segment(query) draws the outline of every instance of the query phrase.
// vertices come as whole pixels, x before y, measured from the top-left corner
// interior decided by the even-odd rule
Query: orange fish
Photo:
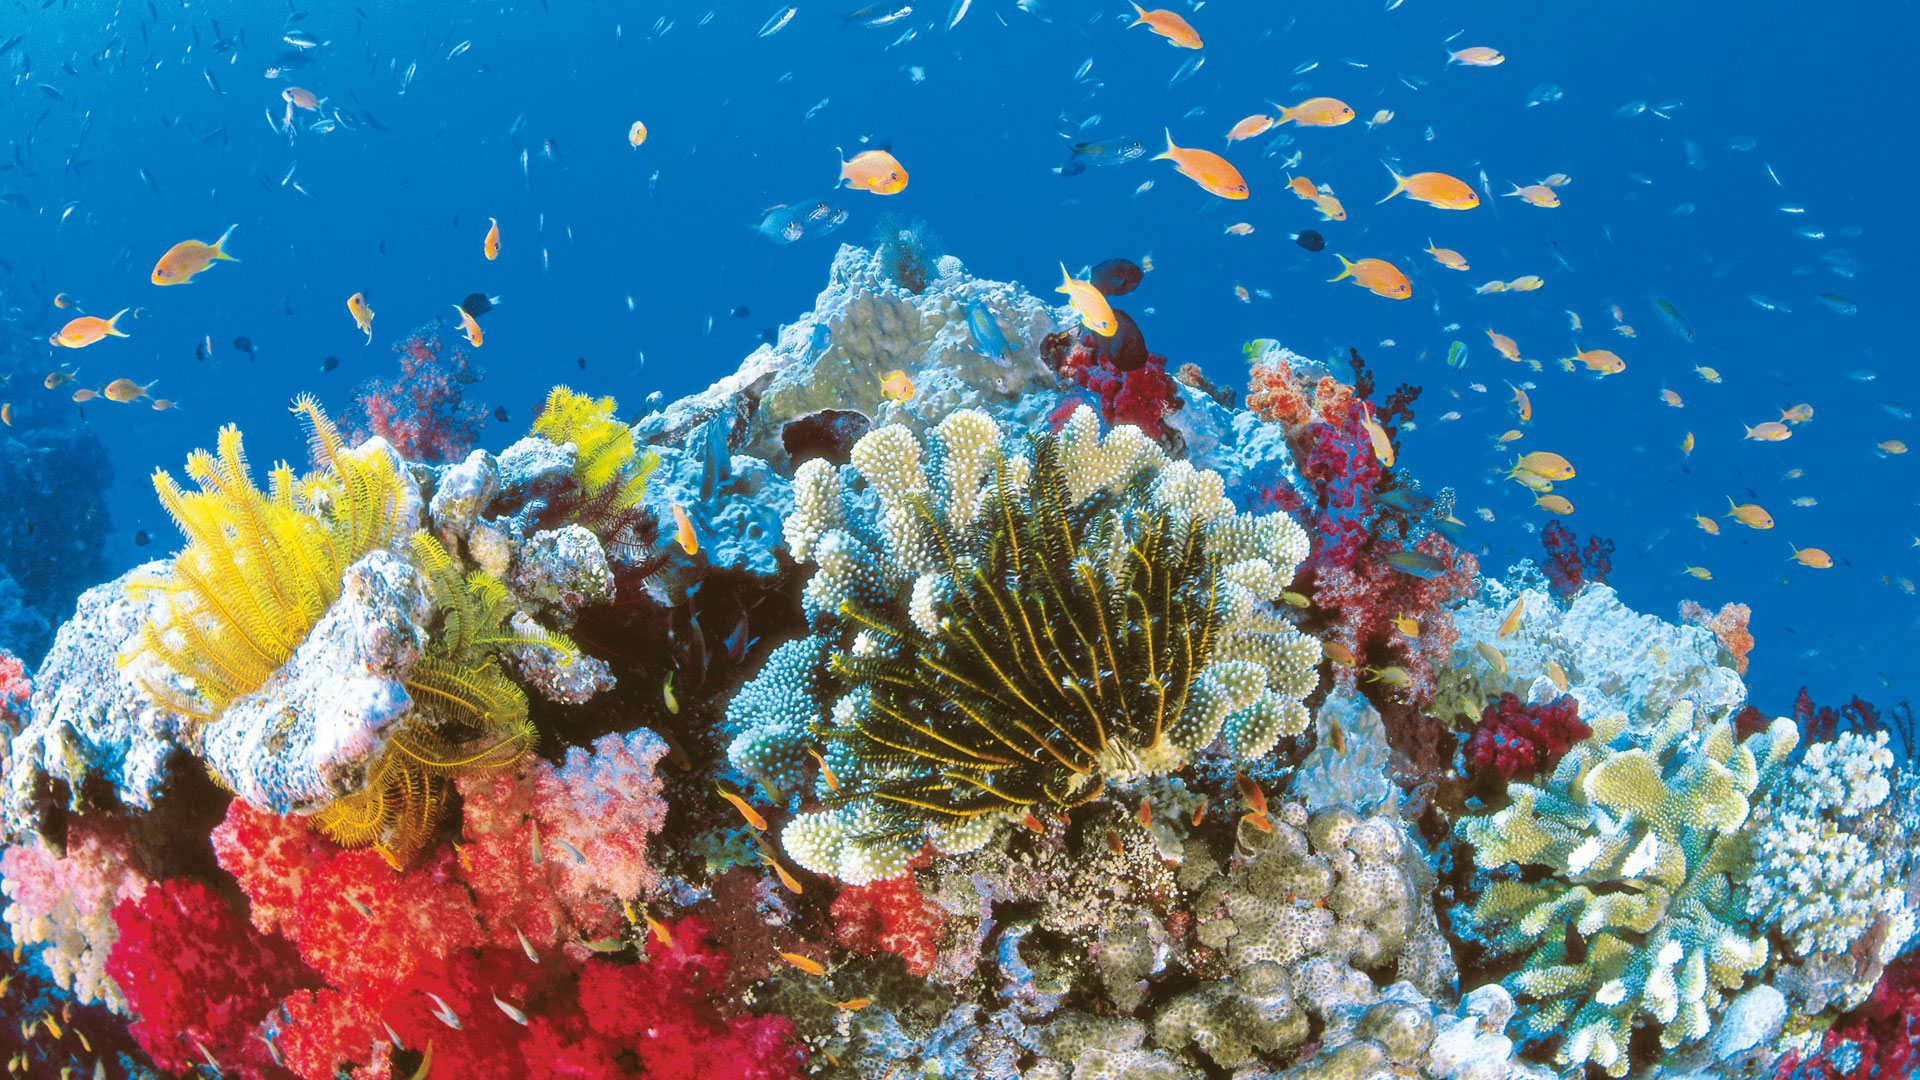
[[[500,233],[496,219],[490,217],[490,228],[483,241],[483,251],[486,258],[490,261],[497,259],[500,248]]]
[[[1206,191],[1219,197],[1236,200],[1246,199],[1249,193],[1247,184],[1234,166],[1219,155],[1198,148],[1180,148],[1174,143],[1169,129],[1166,133],[1167,151],[1155,156],[1152,160],[1173,160],[1177,172],[1193,180]]]
[[[808,748],[808,752],[814,759],[821,769],[821,775],[830,791],[837,792],[841,789],[836,775],[824,758],[818,751]]]
[[[1383,426],[1369,413],[1362,417],[1363,426],[1368,433],[1372,450],[1378,460],[1389,468],[1393,465],[1395,457],[1393,445]]]
[[[1322,648],[1323,656],[1335,663],[1347,667],[1352,668],[1357,666],[1357,661],[1350,649],[1340,643],[1331,641],[1322,641]]]
[[[71,400],[76,403],[83,403],[91,400],[99,395],[99,391],[91,388],[82,388],[75,390],[71,396]]]
[[[1561,203],[1553,188],[1544,185],[1536,184],[1523,187],[1515,184],[1513,191],[1507,193],[1502,197],[1519,197],[1531,205],[1546,208],[1558,207]]]
[[[1304,176],[1298,176],[1289,178],[1288,186],[1299,198],[1310,201],[1314,199],[1321,193],[1311,180]]]
[[[826,975],[826,969],[821,963],[805,955],[789,952],[781,951],[778,955],[789,964],[804,973],[818,977]]]
[[[771,855],[766,853],[764,846],[760,858],[763,863],[773,869],[784,887],[797,896],[804,892],[801,883],[781,864]]]
[[[1560,515],[1567,515],[1574,512],[1574,506],[1566,497],[1556,494],[1536,495],[1535,505],[1549,512]]]
[[[676,504],[671,507],[676,524],[675,539],[682,547],[686,554],[691,556],[698,553],[697,537],[690,519],[682,507]]]
[[[1073,279],[1062,262],[1063,284],[1054,291],[1066,294],[1070,305],[1081,318],[1083,326],[1103,337],[1113,337],[1117,331],[1117,321],[1104,295],[1089,281]]]
[[[1255,813],[1264,815],[1268,809],[1268,803],[1263,789],[1242,772],[1235,777],[1236,784],[1243,799],[1251,810]]]
[[[1373,258],[1366,258],[1353,262],[1336,253],[1336,257],[1343,265],[1342,273],[1329,281],[1334,282],[1351,277],[1356,283],[1380,296],[1396,299],[1408,299],[1411,294],[1411,284],[1400,271],[1384,260]]]
[[[1806,567],[1822,569],[1832,568],[1833,564],[1830,554],[1821,549],[1813,547],[1803,548],[1794,547],[1790,542],[1790,549],[1793,553],[1788,557]]]
[[[12,426],[11,411],[11,401],[0,403],[0,424],[7,426]]]
[[[347,301],[347,306],[357,325],[366,335],[368,346],[371,342],[371,326],[375,314],[366,302],[362,293],[355,292]]]
[[[1262,114],[1253,114],[1242,119],[1230,129],[1227,138],[1230,143],[1257,136],[1271,129],[1275,122],[1273,117]]]
[[[884,397],[895,402],[904,402],[912,399],[916,391],[915,384],[902,368],[883,375],[881,382],[881,390]]]
[[[1514,408],[1515,414],[1521,424],[1529,423],[1531,418],[1531,406],[1530,399],[1524,390],[1519,387],[1509,383],[1514,395],[1510,403]]]
[[[192,277],[205,270],[216,260],[239,261],[224,251],[224,244],[238,223],[232,225],[211,245],[195,240],[187,240],[174,245],[160,259],[151,273],[151,282],[156,285],[167,286],[188,283]]]
[[[1383,203],[1404,192],[1413,200],[1424,202],[1437,208],[1453,210],[1468,210],[1479,206],[1479,196],[1468,184],[1448,174],[1437,172],[1421,172],[1406,176],[1400,175],[1389,166],[1389,172],[1396,182],[1392,191],[1377,203]]]
[[[644,143],[649,132],[643,122],[635,120],[628,131],[628,139],[630,146],[637,148]]]
[[[735,807],[747,824],[757,831],[764,832],[768,827],[765,818],[740,796],[721,786],[716,785],[718,793]]]
[[[645,924],[656,940],[661,944],[671,948],[673,944],[672,936],[669,928],[664,924],[647,913],[642,912]]]
[[[1719,535],[1720,527],[1716,521],[1703,515],[1696,514],[1693,519],[1698,527],[1710,535]]]
[[[1596,372],[1603,376],[1620,373],[1625,367],[1624,361],[1616,354],[1609,350],[1604,349],[1584,350],[1576,348],[1576,354],[1569,360],[1585,364],[1588,369]]]
[[[1458,63],[1467,66],[1487,67],[1496,66],[1504,62],[1505,58],[1496,48],[1477,46],[1449,52],[1449,64]]]
[[[1786,424],[1775,421],[1767,421],[1756,425],[1746,427],[1744,439],[1769,442],[1786,440],[1791,437],[1792,431]]]
[[[1524,616],[1525,606],[1524,592],[1516,600],[1504,618],[1496,634],[1497,638],[1506,638],[1517,630]]]
[[[1173,46],[1190,49],[1200,49],[1204,46],[1202,40],[1195,30],[1177,13],[1164,9],[1149,11],[1134,3],[1138,17],[1130,26],[1145,25],[1154,33],[1166,38]]]
[[[1509,475],[1525,472],[1552,481],[1562,481],[1572,479],[1576,474],[1574,467],[1564,456],[1549,451],[1534,451],[1516,459]]]
[[[454,304],[459,314],[463,330],[472,346],[479,347],[483,344],[483,334],[477,322],[472,315],[461,304]]]
[[[1289,108],[1276,105],[1280,112],[1274,126],[1292,121],[1298,126],[1328,127],[1339,126],[1352,121],[1356,115],[1351,106],[1339,99],[1328,97],[1314,97]]]
[[[1676,408],[1684,408],[1684,402],[1680,394],[1670,389],[1664,388],[1660,391],[1660,400],[1668,406]]]
[[[149,396],[149,389],[157,380],[144,385],[138,384],[129,378],[122,377],[112,381],[101,391],[102,395],[117,403],[129,403]]]
[[[58,293],[54,299],[55,306],[58,308],[68,308],[73,307],[77,308],[78,305],[65,293]]]
[[[873,1003],[871,998],[861,997],[831,1003],[837,1008],[847,1011],[857,1011]]]
[[[1757,504],[1737,504],[1729,497],[1730,512],[1722,517],[1731,517],[1743,524],[1755,529],[1763,530],[1773,528],[1774,522],[1769,513]]]
[[[1315,196],[1312,200],[1324,220],[1341,221],[1346,220],[1347,216],[1339,199],[1330,192],[1323,189],[1321,193]]]
[[[1464,272],[1470,268],[1468,262],[1462,254],[1452,249],[1435,247],[1430,237],[1428,246],[1424,250],[1435,258],[1436,262],[1447,268]]]
[[[857,154],[849,161],[841,161],[840,180],[850,187],[864,189],[879,195],[892,195],[903,191],[908,183],[908,173],[887,150],[867,150]]]
[[[1485,332],[1500,355],[1512,362],[1521,362],[1520,351],[1515,341],[1507,336],[1491,330],[1486,330]]]
[[[322,104],[322,99],[317,98],[312,92],[299,87],[289,87],[282,91],[283,100],[300,109],[311,111],[318,111]]]
[[[53,345],[70,348],[81,348],[103,340],[106,336],[126,337],[130,336],[117,328],[117,320],[131,309],[124,309],[107,319],[90,316],[80,316],[68,322],[49,342]],[[48,387],[58,386],[49,375]]]

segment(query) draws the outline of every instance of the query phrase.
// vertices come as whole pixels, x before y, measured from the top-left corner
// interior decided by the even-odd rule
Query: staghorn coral
[[[1102,441],[1091,410],[1082,409],[1060,435],[1033,439],[1027,452],[1002,441],[997,423],[966,409],[939,424],[925,466],[920,442],[903,428],[880,429],[859,441],[852,466],[877,498],[875,524],[867,524],[833,468],[818,460],[802,467],[786,534],[795,553],[819,566],[805,594],[815,643],[784,648],[730,709],[732,763],[776,789],[794,786],[808,733],[821,740],[839,787],[821,780],[814,792],[829,808],[794,819],[782,839],[800,865],[855,884],[896,876],[927,838],[947,852],[978,848],[1004,820],[1037,808],[1068,809],[1098,797],[1109,779],[1169,771],[1221,738],[1233,757],[1256,757],[1308,722],[1299,700],[1314,688],[1316,647],[1270,606],[1305,553],[1305,537],[1285,515],[1236,516],[1214,476],[1166,459],[1137,429],[1121,428]]]
[[[1841,1010],[1855,1007],[1871,992],[1883,969],[1917,933],[1916,912],[1907,902],[1908,881],[1917,870],[1913,835],[1888,813],[1893,761],[1886,731],[1870,737],[1854,732],[1841,733],[1834,741],[1812,743],[1785,782],[1772,787],[1754,808],[1751,830],[1752,866],[1747,882],[1746,913],[1781,931],[1795,965],[1778,980],[1811,1013],[1836,1003]]]
[[[1472,847],[1480,894],[1472,907],[1455,909],[1455,929],[1495,953],[1525,958],[1505,984],[1531,1007],[1520,1026],[1528,1039],[1557,1042],[1556,1061],[1570,1065],[1592,1063],[1613,1076],[1626,1075],[1630,1033],[1639,1015],[1659,1021],[1661,1045],[1670,1050],[1705,1038],[1725,999],[1765,965],[1769,955],[1766,934],[1747,919],[1735,891],[1746,871],[1743,827],[1755,797],[1798,742],[1792,722],[1777,719],[1766,731],[1736,743],[1731,721],[1724,718],[1696,730],[1693,707],[1683,701],[1649,731],[1629,731],[1627,717],[1617,714],[1593,720],[1593,736],[1570,751],[1544,785],[1508,784],[1508,805],[1494,813],[1461,817],[1455,834]]]
[[[40,845],[10,845],[0,857],[0,889],[8,900],[4,918],[15,946],[42,946],[40,960],[53,982],[83,1004],[98,1000],[117,1013],[127,1013],[129,1003],[106,965],[118,931],[113,915],[115,904],[140,897],[151,884],[133,864],[131,845],[123,829],[112,821],[83,818],[68,825],[66,853],[60,856]]]

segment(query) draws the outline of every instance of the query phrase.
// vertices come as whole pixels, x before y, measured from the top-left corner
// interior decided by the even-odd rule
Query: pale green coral
[[[1637,1015],[1659,1022],[1661,1044],[1670,1049],[1704,1038],[1725,998],[1742,987],[1769,959],[1765,929],[1752,926],[1734,892],[1746,875],[1744,826],[1756,792],[1775,774],[1798,740],[1792,722],[1777,719],[1767,730],[1738,742],[1727,719],[1696,728],[1692,705],[1682,700],[1650,732],[1629,733],[1624,715],[1594,719],[1594,735],[1571,750],[1544,786],[1508,784],[1509,805],[1492,814],[1465,817],[1455,825],[1461,839],[1472,845],[1483,886],[1476,904],[1455,914],[1459,932],[1483,941],[1494,954],[1525,954],[1524,963],[1506,985],[1533,1005],[1520,1022],[1524,1034],[1537,1040],[1559,1039],[1558,1060],[1564,1064],[1593,1063],[1616,1077],[1628,1071],[1627,1044]]]

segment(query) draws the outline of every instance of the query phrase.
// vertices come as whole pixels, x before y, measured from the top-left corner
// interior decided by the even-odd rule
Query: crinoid
[[[1302,700],[1317,684],[1318,647],[1271,606],[1308,550],[1305,535],[1285,514],[1237,515],[1216,475],[1173,461],[1136,429],[1122,426],[1102,440],[1092,411],[1082,408],[1060,434],[1003,442],[997,423],[977,410],[956,411],[935,428],[924,468],[920,441],[905,427],[882,428],[859,440],[850,465],[876,501],[844,487],[842,473],[821,459],[802,466],[785,533],[796,558],[818,566],[805,595],[814,636],[781,648],[730,708],[733,763],[775,789],[802,783],[815,745],[826,764],[815,790],[828,809],[799,816],[783,835],[789,854],[806,867],[853,883],[895,876],[927,838],[948,852],[986,843],[1000,823],[1042,807],[1060,813],[1100,796],[1107,783],[1175,769],[1219,739],[1232,756],[1254,758],[1307,725]]]
[[[594,398],[574,392],[566,386],[554,386],[530,433],[556,444],[571,443],[576,450],[573,469],[574,491],[551,504],[543,518],[543,524],[576,522],[605,537],[619,531],[636,511],[645,492],[647,478],[660,461],[654,452],[638,453],[632,431],[615,418],[616,402],[612,397]]]
[[[403,680],[416,705],[408,720],[370,767],[364,788],[331,803],[316,815],[316,823],[336,842],[349,846],[374,844],[395,863],[403,862],[429,838],[440,817],[453,780],[463,774],[510,767],[538,741],[524,693],[502,673],[496,655],[503,649],[529,647],[553,650],[570,660],[578,652],[570,639],[527,623],[512,625],[509,593],[501,583],[479,570],[462,576],[456,563],[433,534],[420,530],[410,537],[413,563],[429,583],[442,620],[428,652]]]
[[[193,694],[184,694],[151,678],[142,679],[148,691],[175,711],[201,722],[213,719],[232,700],[258,689],[291,655],[339,593],[343,571],[368,552],[391,545],[398,534],[407,483],[393,454],[381,443],[351,449],[312,397],[301,395],[291,408],[305,420],[317,471],[299,479],[285,462],[274,465],[264,492],[253,483],[237,425],[220,429],[216,452],[194,450],[184,469],[200,490],[188,492],[163,468],[152,475],[159,499],[187,540],[163,577],[135,582],[132,589],[159,594],[154,616],[145,623],[137,645],[120,658],[124,664],[143,652],[192,682]]]

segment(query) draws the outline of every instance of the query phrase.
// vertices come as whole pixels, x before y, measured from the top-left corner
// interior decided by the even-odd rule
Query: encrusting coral
[[[731,708],[733,763],[775,790],[797,787],[804,752],[818,740],[825,765],[813,792],[828,808],[799,816],[784,830],[784,846],[802,866],[855,884],[895,876],[928,838],[949,853],[978,847],[1004,821],[1038,810],[1058,812],[1097,798],[1109,780],[1170,771],[1221,738],[1229,755],[1255,758],[1309,722],[1301,700],[1316,684],[1317,644],[1293,629],[1272,605],[1307,551],[1304,533],[1284,514],[1239,515],[1221,494],[1219,477],[1167,459],[1137,428],[1121,427],[1102,439],[1092,412],[1083,408],[1058,435],[1009,444],[986,414],[962,409],[937,425],[928,451],[906,428],[883,428],[860,439],[850,467],[876,499],[877,528],[864,524],[846,477],[822,460],[802,465],[786,533],[796,556],[819,567],[805,592],[815,644],[788,647]]]
[[[1574,747],[1542,785],[1508,784],[1509,804],[1494,813],[1460,817],[1454,830],[1472,849],[1481,878],[1477,902],[1455,912],[1455,930],[1498,954],[1523,955],[1524,963],[1505,983],[1531,1010],[1522,1014],[1521,1029],[1531,1040],[1558,1040],[1557,1060],[1570,1066],[1590,1062],[1616,1077],[1628,1072],[1628,1041],[1638,1016],[1659,1021],[1661,1045],[1670,1049],[1705,1038],[1724,1000],[1766,964],[1770,953],[1765,932],[1748,919],[1735,889],[1744,882],[1746,824],[1755,794],[1778,771],[1798,740],[1793,724],[1783,719],[1738,743],[1728,718],[1696,729],[1693,707],[1683,702],[1646,730],[1632,730],[1622,713],[1594,719],[1592,737]]]

